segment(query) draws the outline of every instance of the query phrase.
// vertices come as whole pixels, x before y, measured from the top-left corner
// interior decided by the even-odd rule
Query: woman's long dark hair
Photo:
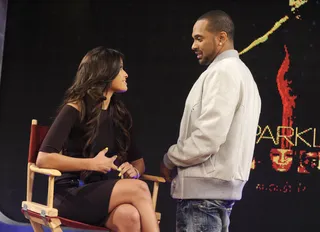
[[[120,60],[123,60],[123,54],[115,50],[102,47],[98,47],[89,51],[82,60],[78,68],[75,79],[71,87],[66,92],[62,106],[68,103],[75,103],[79,105],[80,109],[80,120],[85,126],[85,133],[86,143],[83,150],[84,157],[93,157],[94,155],[91,151],[92,145],[97,135],[98,131],[100,115],[102,110],[102,103],[106,98],[104,94],[120,71],[122,65]],[[118,148],[118,157],[119,161],[125,161],[127,157],[127,152],[130,145],[130,135],[129,131],[132,125],[131,115],[122,102],[114,96],[110,100],[109,109],[110,117],[111,117],[116,128],[116,141]],[[84,178],[91,173],[87,171],[83,171],[81,177]]]

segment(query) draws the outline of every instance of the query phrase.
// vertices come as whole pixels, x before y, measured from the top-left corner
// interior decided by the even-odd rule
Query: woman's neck
[[[106,100],[104,100],[102,104],[102,108],[103,110],[107,110],[109,106],[111,98],[113,94],[113,92],[111,91],[107,91],[109,92],[104,93],[105,98],[106,96]]]

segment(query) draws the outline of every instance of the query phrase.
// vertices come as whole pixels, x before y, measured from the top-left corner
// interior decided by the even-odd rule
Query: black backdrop
[[[275,171],[272,167],[269,152],[272,147],[279,148],[281,144],[274,144],[272,138],[276,139],[277,127],[283,125],[284,107],[287,101],[280,98],[280,90],[284,90],[283,86],[277,86],[277,75],[286,55],[284,45],[288,50],[289,68],[285,74],[279,77],[289,81],[290,96],[297,96],[292,107],[291,128],[299,132],[311,128],[307,133],[291,138],[295,144],[290,148],[296,151],[312,149],[316,151],[320,141],[316,137],[319,117],[317,113],[319,67],[318,63],[320,10],[319,1],[310,1],[303,5],[295,15],[290,14],[289,0],[262,2],[254,1],[196,1],[192,2],[155,1],[147,3],[136,1],[113,1],[65,0],[47,1],[11,0],[8,5],[8,16],[0,92],[0,145],[1,149],[0,176],[0,211],[14,220],[25,221],[20,211],[21,202],[25,197],[27,156],[30,122],[32,118],[36,118],[42,123],[50,123],[66,89],[71,83],[79,62],[86,51],[100,44],[117,49],[125,53],[125,68],[129,75],[128,83],[129,91],[121,96],[133,114],[138,144],[145,157],[148,173],[158,175],[160,161],[167,148],[177,140],[179,124],[186,97],[193,84],[205,67],[200,67],[190,48],[192,42],[191,35],[193,23],[198,16],[211,9],[223,9],[231,15],[236,25],[235,48],[240,51],[249,45],[254,40],[268,32],[278,20],[288,14],[289,19],[277,30],[270,35],[267,41],[244,53],[241,57],[251,69],[260,90],[262,101],[262,113],[259,125],[262,130],[258,134],[255,155],[256,163],[244,191],[243,199],[235,205],[231,218],[231,231],[255,232],[260,231],[292,231],[296,232],[316,230],[320,223],[317,219],[318,211],[319,182],[318,171],[313,173],[298,173],[295,165],[287,172]],[[169,195],[170,186],[166,184],[160,187],[158,210],[162,212],[161,231],[175,231],[175,203]],[[35,198],[42,202],[45,198],[46,182],[37,177]],[[294,160],[299,160],[299,156],[294,154]],[[303,141],[309,142],[311,147]],[[301,15],[300,19],[294,16]]]
[[[0,82],[1,80],[1,71],[2,63],[3,47],[5,32],[6,19],[7,11],[7,0],[0,0]]]

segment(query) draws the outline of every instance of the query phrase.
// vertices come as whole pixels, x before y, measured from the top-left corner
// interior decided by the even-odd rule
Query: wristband
[[[140,178],[140,174],[137,168],[133,167],[137,173],[137,176],[136,174],[135,179],[139,179]]]

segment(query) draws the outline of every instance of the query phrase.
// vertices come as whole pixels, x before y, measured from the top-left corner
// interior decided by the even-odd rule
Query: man
[[[234,25],[230,17],[223,11],[217,10],[206,13],[199,18],[194,25],[192,34],[193,40],[192,49],[195,53],[201,65],[208,65],[208,67],[200,76],[189,93],[181,122],[178,142],[170,147],[161,164],[161,173],[170,182],[171,169],[177,168],[177,175],[173,180],[171,186],[172,197],[178,199],[176,219],[176,231],[208,231],[213,232],[228,231],[230,214],[235,200],[241,200],[243,187],[248,179],[254,150],[256,134],[261,108],[261,101],[257,87],[250,71],[240,59],[238,53],[233,46]]]

